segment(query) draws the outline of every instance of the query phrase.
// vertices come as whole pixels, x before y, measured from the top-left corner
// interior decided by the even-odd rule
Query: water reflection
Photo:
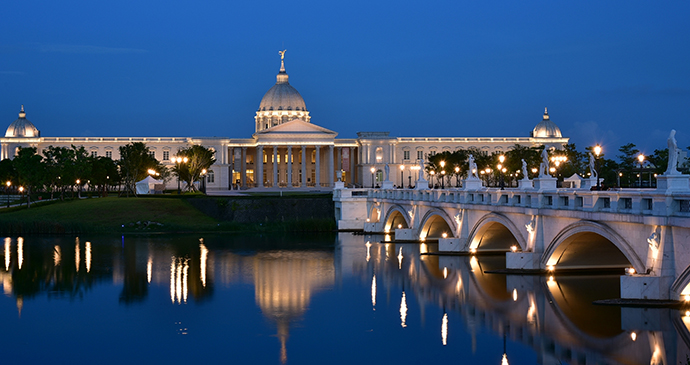
[[[285,363],[296,353],[314,351],[303,344],[307,331],[334,336],[344,328],[330,323],[312,323],[310,328],[300,327],[309,313],[323,311],[329,319],[336,313],[354,313],[346,321],[358,323],[357,331],[346,337],[348,342],[365,341],[360,327],[374,318],[386,327],[373,330],[388,333],[392,339],[423,335],[428,315],[429,339],[440,348],[461,348],[453,353],[479,355],[490,350],[495,362],[525,363],[525,349],[529,348],[538,364],[571,363],[678,364],[689,353],[690,313],[668,310],[591,306],[593,300],[618,296],[617,276],[507,276],[488,272],[505,267],[505,258],[500,255],[478,256],[438,256],[436,244],[398,244],[373,236],[359,236],[340,233],[334,250],[332,238],[311,240],[303,238],[287,242],[280,237],[256,237],[232,239],[220,236],[141,237],[109,238],[5,238],[3,247],[5,262],[0,278],[5,296],[15,299],[16,315],[21,316],[25,304],[37,297],[79,299],[91,294],[97,285],[115,285],[119,294],[114,300],[130,311],[146,303],[165,306],[160,311],[193,311],[198,305],[221,300],[222,307],[243,298],[219,295],[231,287],[251,287],[252,303],[270,328],[273,359]],[[350,281],[360,283],[354,289],[328,304],[313,304],[318,293],[331,296],[340,292]],[[177,319],[173,323],[178,334],[198,335],[197,328]],[[255,330],[256,325],[235,329],[244,332]],[[222,311],[209,316],[215,320],[225,315]],[[363,311],[348,311],[360,303]],[[212,310],[213,306],[203,306],[198,311]],[[299,340],[290,341],[291,331]],[[505,338],[509,346],[500,347]],[[40,310],[32,309],[33,317]]]

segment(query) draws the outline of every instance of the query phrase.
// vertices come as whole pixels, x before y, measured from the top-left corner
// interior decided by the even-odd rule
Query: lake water
[[[593,300],[619,297],[618,276],[514,276],[487,272],[506,267],[503,255],[457,256],[435,256],[436,245],[384,243],[385,237],[341,233],[321,235],[265,235],[260,234],[44,237],[6,238],[2,241],[4,262],[0,274],[4,294],[0,300],[0,322],[2,326],[0,363],[131,364],[166,363],[365,364],[452,364],[685,364],[690,336],[685,313],[676,310],[627,308],[591,305]]]

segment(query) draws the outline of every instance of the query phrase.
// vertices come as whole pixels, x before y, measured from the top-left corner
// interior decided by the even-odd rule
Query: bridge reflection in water
[[[448,326],[467,326],[467,331],[472,334],[473,350],[477,348],[475,334],[485,329],[530,347],[537,353],[538,364],[595,364],[608,363],[635,364],[677,364],[685,361],[690,349],[690,314],[673,309],[648,309],[595,305],[592,301],[619,297],[619,275],[568,276],[508,275],[489,272],[505,268],[505,255],[458,256],[436,255],[437,245],[386,242],[385,235],[364,235],[365,244],[360,243],[361,237],[341,233],[338,240],[343,254],[343,271],[348,268],[365,282],[373,279],[372,290],[377,281],[386,285],[388,291],[399,290],[401,298],[401,326],[405,327],[412,314],[407,312],[406,293],[413,293],[422,307],[435,305],[461,314],[462,323],[448,323],[446,313],[441,321],[441,340],[443,345],[452,340],[447,338]]]
[[[459,336],[452,328],[463,328],[472,338],[472,352],[484,347],[482,333],[490,332],[510,342],[505,357],[510,360],[510,348],[527,346],[535,352],[538,364],[679,364],[690,351],[690,313],[668,309],[642,309],[592,305],[593,300],[619,297],[618,276],[520,276],[489,273],[505,267],[505,255],[455,256],[436,256],[437,244],[386,243],[386,236],[367,236],[339,233],[333,249],[333,237],[306,239],[288,242],[274,238],[257,237],[230,239],[222,236],[161,238],[141,237],[118,240],[73,238],[5,238],[3,244],[4,270],[0,269],[0,279],[5,295],[15,299],[19,317],[26,301],[46,292],[49,297],[82,298],[88,296],[95,287],[109,281],[121,287],[118,298],[120,304],[128,307],[142,303],[155,292],[155,287],[165,288],[166,306],[180,308],[192,302],[201,303],[214,300],[214,293],[230,286],[252,286],[256,305],[273,326],[280,348],[279,361],[287,363],[289,331],[310,312],[311,302],[317,293],[331,291],[342,283],[354,280],[363,283],[357,295],[371,297],[371,311],[394,302],[399,322],[390,325],[411,332],[412,323],[438,323],[438,344],[451,346]],[[443,314],[437,318],[425,318],[428,307],[441,308]],[[322,333],[339,330],[322,325],[313,332]],[[178,334],[188,334],[183,325]]]

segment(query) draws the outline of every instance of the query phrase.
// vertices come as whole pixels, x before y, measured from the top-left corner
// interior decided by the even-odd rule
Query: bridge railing
[[[626,189],[615,191],[596,191],[573,189],[562,189],[542,191],[530,190],[486,188],[477,190],[443,189],[445,190],[377,189],[365,188],[361,189],[334,189],[334,199],[364,197],[378,199],[456,204],[469,204],[547,209],[584,211],[642,215],[690,217],[690,192],[670,192],[647,189]]]

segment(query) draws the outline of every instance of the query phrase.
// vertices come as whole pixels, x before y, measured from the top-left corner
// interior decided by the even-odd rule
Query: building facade
[[[155,158],[169,166],[173,165],[172,159],[180,149],[198,144],[215,151],[216,162],[209,171],[206,186],[208,191],[219,191],[237,189],[276,189],[331,190],[340,176],[346,186],[370,187],[382,182],[386,164],[391,172],[388,179],[398,186],[405,186],[410,178],[413,168],[428,156],[437,153],[461,149],[476,148],[487,153],[507,151],[514,145],[560,147],[568,142],[546,112],[529,137],[391,137],[389,132],[359,132],[354,139],[337,138],[338,133],[312,123],[304,99],[289,82],[285,67],[283,50],[281,54],[281,66],[274,85],[264,95],[254,118],[255,132],[251,138],[196,137],[45,137],[27,117],[23,105],[18,119],[10,124],[4,136],[0,138],[0,159],[13,158],[20,147],[36,147],[39,153],[49,146],[61,147],[82,146],[92,155],[119,159],[119,147],[134,142],[144,142]]]

